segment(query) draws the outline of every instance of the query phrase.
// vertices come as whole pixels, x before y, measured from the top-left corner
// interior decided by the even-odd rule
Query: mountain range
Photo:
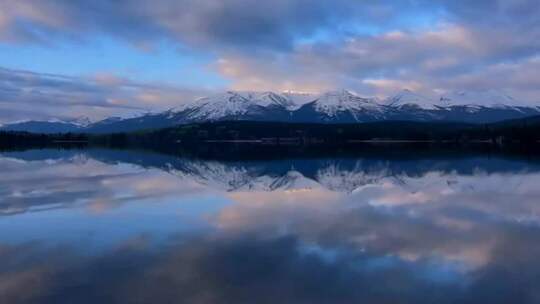
[[[434,99],[426,97],[409,90],[404,90],[395,95],[385,99],[361,97],[347,90],[341,90],[317,94],[258,92],[243,92],[229,91],[209,97],[201,98],[193,102],[160,113],[149,113],[130,118],[112,117],[92,123],[83,117],[66,121],[56,119],[49,121],[26,121],[2,125],[0,129],[12,131],[24,131],[36,133],[64,133],[68,132],[89,133],[101,133],[130,132],[145,129],[156,129],[191,123],[222,121],[260,121],[306,123],[357,123],[387,121],[458,122],[481,124],[540,115],[540,107],[521,104],[510,96],[490,91],[480,92],[453,92]]]
[[[413,193],[432,187],[457,191],[473,191],[471,182],[475,176],[480,179],[491,174],[510,176],[518,174],[535,174],[540,172],[539,163],[499,156],[476,154],[461,154],[457,156],[446,154],[425,157],[405,154],[405,159],[371,155],[360,155],[338,158],[331,157],[299,158],[289,158],[250,160],[216,160],[189,158],[146,151],[115,150],[101,149],[71,150],[42,149],[22,151],[1,152],[0,157],[30,162],[45,161],[49,164],[58,163],[82,163],[92,160],[114,165],[121,164],[130,164],[144,168],[150,168],[169,173],[181,179],[219,191],[238,192],[261,191],[265,192],[312,189],[324,189],[348,194],[377,185],[396,185]],[[511,187],[515,185],[500,185],[500,187]]]

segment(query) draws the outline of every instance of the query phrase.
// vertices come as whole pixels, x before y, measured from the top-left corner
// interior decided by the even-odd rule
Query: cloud
[[[22,224],[24,235],[14,234],[0,248],[0,301],[11,303],[149,303],[182,301],[186,303],[224,302],[245,303],[353,303],[357,302],[450,303],[511,303],[537,303],[540,269],[537,262],[540,252],[539,165],[531,160],[462,154],[442,157],[401,154],[398,159],[367,151],[366,158],[345,158],[332,161],[322,158],[240,162],[229,159],[223,162],[186,159],[141,152],[88,150],[83,154],[77,151],[40,150],[6,153],[0,164],[2,170],[11,173],[1,179],[0,196],[10,201],[13,195],[25,198],[18,203],[31,209],[40,209],[39,222],[25,220],[29,214],[11,217],[4,225]],[[207,203],[219,199],[214,196],[186,204],[183,195],[202,191],[188,182],[191,177],[181,169],[195,175],[194,164],[210,172],[221,165],[263,175],[272,175],[294,167],[313,178],[326,176],[328,182],[339,177],[351,182],[354,170],[358,187],[352,194],[341,194],[322,189],[265,192],[256,190],[218,194],[227,202],[215,209],[206,209]],[[79,224],[65,226],[91,233],[73,233],[72,229],[58,229],[58,219],[77,218],[78,210],[66,210],[65,218],[40,208],[46,202],[68,205],[83,197],[102,204],[91,211],[103,212],[112,204],[130,202],[109,222],[123,232],[119,237],[104,227],[103,217],[85,214]],[[186,219],[173,218],[172,230],[162,230],[166,224],[162,221],[140,228],[149,214],[143,205],[163,215],[203,208],[201,220],[212,226],[184,226]],[[173,202],[175,212],[155,206],[164,196]],[[191,176],[195,183],[205,182],[208,188],[217,187],[210,179]],[[63,196],[67,189],[73,191],[92,190],[88,195]],[[38,231],[33,243],[26,243],[28,231]],[[62,237],[62,231],[68,231],[73,238]],[[142,204],[134,203],[142,197],[149,198]],[[233,174],[243,182],[246,175]]]
[[[31,119],[51,117],[75,117],[84,115],[94,119],[99,119],[105,116],[134,114],[152,110],[164,110],[195,99],[208,93],[209,91],[186,88],[181,88],[157,84],[141,83],[109,74],[97,74],[91,77],[76,77],[0,68],[0,109],[4,110],[0,116],[0,122],[8,122],[16,120]]]
[[[535,24],[540,20],[537,3],[529,1],[499,2],[493,6],[481,4],[486,1],[475,2],[451,1],[463,5],[457,6],[442,1],[438,4],[445,9],[447,17],[441,18],[429,28],[397,29],[373,34],[352,34],[329,41],[319,41],[297,44],[288,52],[267,52],[246,56],[233,53],[224,53],[216,70],[231,80],[234,88],[242,89],[262,87],[267,88],[318,91],[339,87],[350,88],[367,95],[372,94],[386,96],[404,88],[412,89],[434,96],[446,91],[457,90],[488,90],[496,88],[529,104],[538,104],[540,96],[535,81],[536,62],[540,52],[540,32]],[[524,13],[523,7],[529,7],[532,12]],[[487,13],[491,18],[484,18]],[[516,77],[508,77],[509,73]]]
[[[29,0],[14,1],[2,0],[0,4],[0,41],[23,47],[28,44],[52,45],[67,40],[75,43],[96,37],[109,37],[128,42],[142,51],[147,51],[165,39],[177,48],[209,56],[209,65],[236,90],[276,90],[321,91],[338,88],[348,88],[365,95],[389,95],[402,88],[411,88],[428,95],[437,95],[442,92],[461,89],[476,90],[496,89],[532,104],[540,102],[535,70],[540,52],[540,6],[536,0],[455,1],[445,0],[429,1],[425,0],[371,1],[278,0],[269,2],[250,0],[158,0],[154,1],[134,0],[106,1],[56,0],[49,1]],[[182,89],[152,90],[132,83],[98,75],[92,80],[46,79],[64,85],[51,92],[32,90],[24,97],[28,105],[43,99],[51,100],[41,107],[48,113],[35,113],[36,117],[49,116],[57,112],[67,115],[52,100],[63,103],[68,99],[72,100],[70,106],[75,111],[85,110],[85,105],[94,108],[95,116],[106,116],[111,108],[157,108],[176,99]],[[3,88],[4,101],[23,97],[15,88]],[[27,116],[32,107],[21,105],[17,117]],[[127,87],[136,88],[137,94],[129,94]],[[3,109],[15,112],[4,104]]]
[[[146,171],[139,167],[123,167],[115,164],[130,161],[130,154],[121,152],[113,156],[104,151],[83,152],[75,150],[67,151],[41,150],[39,151],[13,152],[4,152],[0,158],[0,168],[10,172],[9,178],[5,176],[0,177],[0,181],[3,185],[0,189],[0,215],[6,216],[35,211],[37,209],[46,210],[64,208],[68,209],[80,204],[86,205],[91,212],[103,212],[130,202],[141,201],[152,197],[152,202],[172,200],[176,201],[181,197],[186,197],[200,192],[201,186],[192,181],[185,181],[180,187],[175,177],[157,170]],[[166,158],[162,160],[164,164],[172,159]],[[121,189],[119,194],[116,189]]]
[[[402,13],[418,6],[411,1],[358,1],[336,0],[331,3],[323,0],[277,0],[270,3],[250,0],[183,0],[179,1],[167,0],[160,0],[149,3],[143,0],[129,0],[89,2],[81,0],[56,0],[44,2],[38,0],[4,1],[0,2],[3,37],[10,37],[24,42],[41,41],[49,35],[63,35],[69,37],[82,33],[87,34],[104,33],[137,42],[157,40],[164,37],[178,40],[182,43],[200,46],[224,46],[287,49],[300,37],[309,37],[325,29],[348,24],[353,18],[361,18],[368,23],[390,24]]]
[[[472,90],[505,89],[518,98],[532,103],[538,102],[537,85],[534,79],[540,45],[535,37],[525,34],[516,39],[514,33],[501,31],[494,33],[452,24],[440,24],[437,28],[427,31],[394,31],[379,35],[355,36],[336,44],[323,42],[301,45],[288,54],[267,53],[248,58],[235,56],[222,58],[217,70],[225,76],[231,79],[234,87],[242,89],[259,85],[264,87],[294,89],[295,86],[305,90],[316,89],[323,90],[329,87],[344,87],[368,94],[389,95],[401,89],[408,88],[434,95],[442,90],[453,90],[468,89]],[[517,77],[508,77],[508,72]]]
[[[357,302],[378,303],[382,301],[413,303],[477,303],[489,299],[491,303],[507,303],[517,299],[521,303],[536,303],[538,267],[534,264],[540,251],[537,226],[524,226],[517,223],[500,224],[488,219],[477,218],[472,229],[460,230],[434,224],[430,214],[415,218],[397,210],[386,212],[369,208],[356,208],[341,212],[338,216],[296,219],[285,233],[277,234],[265,230],[255,231],[245,230],[233,235],[210,232],[191,234],[156,242],[151,238],[138,235],[116,242],[112,248],[97,252],[88,251],[86,246],[79,247],[66,245],[51,249],[49,244],[37,242],[31,245],[3,245],[0,254],[4,267],[0,268],[0,299],[13,303],[66,303],[74,301],[81,303],[140,303],[173,302],[181,298],[184,303],[202,303],[220,301],[239,303],[314,303]],[[479,261],[478,268],[471,271],[461,271],[459,264],[435,258],[443,251],[450,255],[465,249],[468,258]],[[356,247],[359,242],[364,242],[365,250]]]

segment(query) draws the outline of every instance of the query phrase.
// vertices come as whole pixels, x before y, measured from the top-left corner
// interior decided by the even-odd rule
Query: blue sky
[[[56,41],[54,46],[50,46],[35,44],[26,45],[0,44],[0,51],[3,55],[0,59],[0,66],[12,69],[20,69],[42,73],[50,73],[74,76],[88,75],[89,76],[107,73],[122,77],[127,77],[147,82],[157,82],[177,85],[215,87],[226,87],[229,82],[206,66],[216,58],[210,54],[200,53],[183,50],[177,45],[159,41],[151,50],[142,50],[123,41],[106,37],[100,37],[81,43],[76,43],[64,40]]]
[[[540,4],[537,0],[502,0],[484,1],[446,0],[380,0],[283,0],[267,1],[245,0],[156,0],[151,2],[140,0],[46,0],[0,0],[0,123],[25,119],[43,119],[54,116],[67,117],[88,116],[94,119],[131,112],[166,109],[218,91],[227,90],[288,90],[317,92],[339,88],[347,88],[364,95],[385,97],[403,89],[410,89],[431,96],[454,90],[500,90],[522,102],[537,104],[540,100]]]

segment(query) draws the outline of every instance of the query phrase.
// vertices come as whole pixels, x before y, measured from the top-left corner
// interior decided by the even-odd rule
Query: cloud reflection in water
[[[274,162],[210,161],[131,152],[89,151],[8,152],[0,160],[0,168],[12,174],[0,177],[0,207],[4,216],[0,218],[0,303],[165,303],[169,302],[202,303],[352,303],[480,303],[538,303],[540,264],[535,261],[540,252],[538,206],[540,171],[538,164],[514,159],[474,157],[455,159],[421,159],[413,161],[369,158],[289,160]]]

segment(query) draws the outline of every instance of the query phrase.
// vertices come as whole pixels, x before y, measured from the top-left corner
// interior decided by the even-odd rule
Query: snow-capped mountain
[[[535,107],[522,103],[511,96],[494,91],[489,91],[472,92],[460,91],[451,92],[440,97],[440,103],[444,105],[447,108],[458,109],[465,112],[475,114],[480,117],[484,113],[491,113],[492,116],[496,118],[503,118],[508,113],[522,113],[524,117],[534,115],[538,115],[537,113],[540,107]]]
[[[361,111],[365,110],[372,111],[381,111],[381,105],[377,103],[375,99],[369,99],[360,97],[346,90],[334,91],[325,93],[318,97],[313,103],[317,112],[324,113],[329,116],[336,116],[339,112],[354,111]]]
[[[0,130],[11,131],[21,131],[35,133],[41,133],[48,134],[57,133],[80,132],[84,131],[88,125],[84,125],[75,121],[75,122],[66,121],[58,119],[51,119],[46,121],[34,121],[30,120],[26,121],[19,121],[14,123],[2,125],[0,128]]]
[[[252,192],[292,191],[312,189],[321,189],[342,193],[353,194],[362,191],[370,191],[369,187],[378,186],[388,190],[396,187],[413,194],[431,188],[438,192],[445,191],[448,195],[451,191],[468,192],[473,191],[471,179],[483,180],[491,175],[499,176],[501,181],[515,174],[540,174],[540,165],[521,160],[501,158],[492,156],[480,156],[458,157],[445,159],[415,157],[395,158],[377,154],[365,157],[360,155],[354,158],[289,158],[285,156],[276,160],[241,160],[242,156],[238,154],[238,160],[211,160],[195,158],[136,151],[95,149],[83,150],[61,150],[47,149],[37,151],[33,150],[5,152],[0,153],[1,157],[31,162],[36,161],[44,161],[48,163],[85,163],[90,159],[111,164],[132,164],[146,169],[153,168],[167,172],[184,181],[204,186],[211,190],[233,192]],[[506,182],[497,187],[513,192],[517,184],[521,184],[524,180],[521,178],[514,183]],[[485,184],[485,188],[476,190],[487,191],[494,187]]]
[[[409,90],[404,90],[387,99],[383,102],[388,106],[386,119],[395,120],[422,121],[448,121],[474,123],[490,123],[510,119],[516,119],[531,116],[540,115],[540,108],[525,105],[505,94],[494,91],[470,91],[450,92],[438,98],[433,98],[427,97]]]
[[[508,107],[525,107],[521,103],[510,96],[494,91],[455,91],[446,94],[440,97],[440,104],[446,107],[455,106],[488,107],[486,108]]]
[[[88,117],[84,116],[80,116],[72,119],[66,119],[61,122],[70,123],[76,125],[80,127],[84,128],[92,124],[92,122]]]
[[[409,90],[404,90],[386,99],[366,98],[346,90],[341,90],[315,94],[287,92],[283,93],[267,92],[244,92],[228,91],[224,93],[202,98],[175,108],[163,112],[143,114],[135,117],[127,118],[112,117],[93,123],[83,118],[70,121],[30,121],[4,125],[0,129],[46,133],[71,132],[105,133],[134,131],[144,129],[152,129],[169,127],[181,124],[231,120],[286,122],[332,123],[357,123],[393,120],[406,121],[446,121],[476,123],[489,123],[509,119],[517,119],[540,114],[540,107],[522,105],[512,97],[492,91],[480,92],[455,92],[446,94],[438,98],[430,98]]]
[[[381,120],[385,118],[385,106],[381,104],[374,98],[363,98],[345,90],[324,93],[318,96],[314,96],[314,100],[302,106],[296,111],[292,115],[294,121],[303,122],[365,122]]]
[[[246,98],[256,105],[263,107],[283,107],[289,110],[293,110],[297,108],[298,99],[298,95],[288,94],[289,95],[282,94],[278,94],[271,92],[265,92],[261,93],[255,92],[247,92],[245,94]]]
[[[239,117],[243,117],[256,119],[260,116],[270,115],[276,119],[283,119],[277,116],[282,116],[295,109],[296,105],[295,101],[288,96],[271,92],[240,92],[228,91],[224,93],[199,99],[193,103],[182,106],[175,111],[181,113],[184,120],[192,122],[201,121],[212,121],[228,119],[236,119]]]
[[[442,106],[437,100],[419,94],[407,89],[406,89],[384,100],[383,103],[391,107],[398,108],[409,107],[422,109],[427,110],[436,110]]]

